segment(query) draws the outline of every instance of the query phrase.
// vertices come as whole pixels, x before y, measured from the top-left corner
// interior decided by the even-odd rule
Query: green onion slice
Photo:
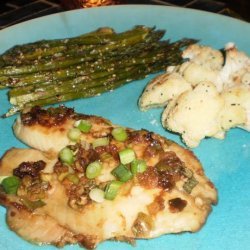
[[[62,149],[59,153],[59,159],[64,163],[71,165],[74,161],[74,154],[72,150],[70,148],[66,147]]]
[[[98,203],[102,203],[104,200],[104,196],[105,194],[103,190],[98,188],[94,188],[90,190],[89,195],[90,199]]]
[[[104,198],[108,200],[114,200],[117,195],[122,184],[122,182],[113,180],[114,181],[109,182],[106,187],[105,190]]]
[[[68,133],[68,137],[71,141],[75,142],[79,140],[81,135],[81,133],[80,129],[76,128],[71,128],[73,129],[70,129]]]
[[[118,128],[114,128],[111,133],[115,140],[122,142],[126,140],[128,136],[126,131],[125,129],[121,127],[116,127]]]
[[[84,133],[88,133],[91,129],[92,125],[89,121],[85,120],[79,120],[75,122],[74,126],[80,130],[80,131]]]
[[[67,179],[74,184],[76,184],[76,186],[79,182],[79,177],[75,174],[68,174],[65,178]]]
[[[3,180],[9,177],[10,176],[0,176],[0,184],[1,184]]]
[[[147,167],[146,162],[144,160],[138,159],[136,159],[132,161],[131,166],[131,171],[134,175],[138,173],[144,173],[142,172],[146,171]]]
[[[112,170],[112,172],[111,172],[119,181],[124,182],[128,181],[128,180],[132,179],[133,175],[132,173],[125,165],[121,164],[119,166]]]
[[[109,138],[107,137],[101,137],[103,138],[99,138],[93,141],[92,146],[93,144],[93,148],[95,148],[101,146],[105,146],[109,144]]]
[[[199,183],[194,177],[189,178],[185,183],[184,182],[183,188],[186,192],[190,194],[195,186]]]
[[[14,176],[9,176],[11,177],[4,178],[2,182],[1,183],[2,186],[5,192],[5,193],[10,194],[17,194],[17,191],[20,185],[21,181],[18,177]]]
[[[135,158],[135,153],[132,149],[128,148],[124,149],[121,151],[119,153],[120,160],[122,164],[128,164],[132,162]]]
[[[91,163],[87,166],[86,171],[86,177],[89,179],[93,179],[100,175],[102,168],[102,164],[101,166],[100,162],[96,161]]]
[[[21,200],[22,204],[26,206],[29,209],[33,211],[34,210],[37,208],[38,208],[42,207],[46,205],[46,203],[41,200],[31,201],[27,199],[23,198]]]

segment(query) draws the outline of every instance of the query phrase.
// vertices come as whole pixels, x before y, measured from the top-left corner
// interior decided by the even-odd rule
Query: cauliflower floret
[[[203,82],[195,87],[193,91],[187,91],[171,102],[169,104],[162,114],[162,124],[167,129],[181,134],[184,141],[189,147],[195,147],[199,145],[200,141],[206,137],[214,137],[219,139],[223,139],[225,135],[225,131],[237,126],[250,131],[250,91],[245,88],[235,88],[219,93],[215,85],[210,82]]]
[[[230,43],[230,44],[226,45],[225,52],[226,50],[226,59],[225,64],[220,73],[215,81],[216,85],[220,92],[224,89],[227,89],[232,87],[242,85],[250,87],[250,58],[243,52],[238,51],[234,44]]]
[[[189,62],[186,66],[185,69],[182,74],[183,74],[184,79],[188,82],[193,86],[195,86],[200,83],[204,81],[209,81],[214,82],[218,76],[219,71],[215,71],[203,66],[193,62]]]
[[[146,88],[139,101],[140,109],[145,110],[154,107],[167,105],[162,115],[162,121],[163,127],[174,132],[180,133],[184,141],[188,146],[193,147],[198,146],[201,140],[206,137],[213,137],[223,139],[226,131],[233,127],[240,127],[250,131],[250,59],[245,53],[238,51],[233,43],[230,43],[225,46],[225,59],[221,51],[213,49],[209,47],[195,44],[188,47],[183,53],[182,57],[189,60],[179,65],[168,67],[165,74],[152,80]]]
[[[151,108],[160,107],[166,106],[169,101],[175,98],[182,93],[187,90],[191,90],[192,86],[195,86],[201,82],[205,81],[209,81],[213,82],[218,76],[218,69],[221,69],[223,62],[223,57],[221,52],[217,50],[214,50],[209,47],[202,46],[196,45],[190,45],[183,53],[183,57],[191,60],[184,63],[179,66],[171,66],[167,68],[166,73],[158,76],[151,80],[145,89],[139,100],[139,108],[144,111]]]
[[[218,50],[212,49],[211,47],[194,44],[188,47],[183,53],[182,57],[185,59],[189,59],[189,61],[185,63],[180,67],[179,72],[183,75],[184,79],[191,83],[194,86],[204,81],[209,81],[214,82],[218,77],[218,75],[223,65],[224,61],[223,54]]]
[[[177,73],[174,73],[170,74],[167,73],[160,75],[155,78],[150,82],[149,83],[145,89],[139,100],[139,105],[140,109],[145,111],[146,110],[150,108],[157,107],[161,107],[166,105],[170,100],[175,98],[181,94],[183,92],[191,89],[191,85]]]
[[[177,132],[181,134],[184,141],[189,147],[194,147],[198,146],[201,140],[207,136],[215,136],[218,134],[223,138],[223,132],[220,125],[220,113],[224,106],[224,102],[217,90],[214,84],[210,82],[203,82],[195,87],[191,92],[191,90],[187,91],[182,94],[176,99],[170,102],[166,109],[164,111],[162,115],[162,123],[164,127],[172,131]]]
[[[202,46],[197,44],[193,44],[183,51],[182,57],[185,59],[189,59],[190,61],[213,71],[217,71],[221,70],[222,66],[223,66],[224,60],[223,54],[219,51],[207,46]]]
[[[238,126],[246,130],[250,131],[250,89],[245,87],[234,87],[234,88],[227,90],[223,91],[221,95],[224,100],[225,103],[224,112],[222,112],[222,125],[223,129],[227,130],[232,127]]]

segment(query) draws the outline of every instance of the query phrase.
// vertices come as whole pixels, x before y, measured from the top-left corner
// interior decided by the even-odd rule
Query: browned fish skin
[[[78,114],[65,107],[55,108],[44,110],[37,107],[22,116],[13,127],[17,137],[36,149],[11,149],[2,158],[0,164],[0,176],[16,174],[21,180],[17,195],[10,195],[0,192],[0,203],[8,208],[8,223],[11,229],[25,239],[36,243],[51,244],[62,246],[69,243],[77,243],[91,249],[97,246],[100,242],[110,239],[126,239],[130,242],[137,238],[154,238],[163,234],[187,231],[195,232],[200,229],[205,222],[213,204],[217,203],[217,192],[214,186],[206,176],[199,161],[192,152],[150,131],[126,128],[127,138],[124,142],[117,141],[112,135],[113,128],[118,127],[107,120],[96,116]],[[114,200],[105,199],[101,202],[97,202],[91,199],[90,194],[91,190],[96,189],[104,190],[109,182],[117,178],[110,172],[120,164],[119,152],[127,147],[133,150],[137,159],[143,159],[148,167],[143,173],[137,173],[129,180],[121,185],[119,192]],[[69,130],[73,128],[75,121],[81,119],[87,119],[92,125],[90,132],[81,134],[80,140],[76,142],[70,141],[67,136]],[[58,157],[58,153],[65,145],[74,152],[74,160],[70,167],[62,162]],[[86,167],[95,160],[102,164],[101,174],[93,179],[87,179],[86,174]],[[110,141],[106,146],[92,147],[96,138],[107,137]],[[41,221],[46,219],[46,230],[42,229]],[[53,238],[51,232],[55,230],[58,231]],[[26,225],[20,230],[21,223]],[[189,189],[185,189],[185,185],[189,185]],[[45,232],[39,236],[40,231]],[[126,167],[130,169],[130,163]]]

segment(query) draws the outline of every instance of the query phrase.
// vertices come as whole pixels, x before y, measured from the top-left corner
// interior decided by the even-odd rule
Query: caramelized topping
[[[87,204],[91,202],[91,200],[88,195],[91,189],[95,188],[96,186],[95,182],[86,178],[82,177],[80,179],[78,184],[66,183],[64,182],[68,182],[67,178],[63,183],[66,188],[66,191],[69,198],[68,201],[69,206],[73,208],[74,209],[81,209]]]
[[[180,199],[182,198],[175,198],[170,200],[169,201],[169,210],[173,213],[180,212],[186,207],[187,203],[187,201],[185,200]]]
[[[36,106],[32,108],[29,112],[21,114],[21,119],[23,124],[29,126],[36,124],[38,124],[46,127],[50,127],[60,125],[64,123],[67,119],[75,117],[74,116],[74,109],[70,108],[65,108],[67,107],[62,106],[55,108],[42,109],[41,107],[37,106]]]
[[[75,171],[83,173],[85,170],[87,165],[91,164],[90,163],[95,161],[99,159],[99,156],[97,152],[93,149],[92,148],[88,149],[84,149],[83,147],[79,146],[75,157],[75,161],[72,167]]]
[[[165,152],[160,161],[155,166],[159,172],[165,172],[171,175],[180,175],[184,166],[183,162],[180,160],[174,152]]]
[[[158,187],[158,172],[157,174],[156,168],[152,167],[148,167],[146,171],[142,173],[138,173],[137,177],[138,179],[139,184],[145,188],[151,189],[149,188],[154,188]]]
[[[148,236],[151,230],[153,229],[154,225],[153,220],[150,215],[148,215],[142,212],[139,212],[137,217],[132,227],[132,231],[136,237],[143,237]]]
[[[155,167],[148,168],[148,170],[143,173],[138,175],[139,184],[147,188],[152,188],[157,187],[161,188],[165,191],[170,191],[175,187],[175,183],[179,180],[180,180],[183,175],[184,164],[182,162],[177,156],[174,152],[166,152],[163,154],[161,154],[161,158],[159,162],[155,165]]]
[[[95,148],[95,149],[99,156],[104,155],[102,154],[107,153],[111,155],[114,159],[118,160],[119,158],[118,151],[119,151],[117,146],[113,144],[110,144],[106,146],[102,146]]]
[[[155,215],[159,212],[165,209],[165,201],[161,193],[160,195],[156,197],[152,203],[147,206],[147,207],[149,214],[154,215]]]
[[[23,177],[29,175],[27,176],[35,177],[39,176],[40,171],[44,169],[46,164],[44,161],[40,160],[41,161],[33,162],[22,162],[18,167],[13,170],[13,174],[18,177],[23,178]]]
[[[146,130],[140,130],[136,131],[133,131],[129,132],[129,136],[128,141],[130,143],[136,143],[134,144],[143,143],[147,143],[149,145],[155,145],[159,144],[159,142],[158,140],[154,138],[154,133]]]

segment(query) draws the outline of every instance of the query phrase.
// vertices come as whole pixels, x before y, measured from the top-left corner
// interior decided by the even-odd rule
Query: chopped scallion
[[[96,202],[101,203],[104,201],[104,196],[105,194],[103,190],[98,188],[94,188],[90,190],[89,195],[90,199]]]
[[[68,137],[71,141],[75,142],[79,140],[81,135],[81,133],[80,129],[76,128],[71,128],[73,129],[70,129],[68,133]]]
[[[42,207],[46,205],[46,203],[41,200],[31,201],[27,199],[23,198],[21,200],[22,204],[26,206],[26,207],[32,211],[38,208]]]
[[[86,171],[86,176],[88,179],[92,179],[95,178],[100,175],[102,168],[102,166],[100,162],[96,161],[91,163],[87,166]]]
[[[144,173],[142,172],[146,171],[147,167],[146,162],[144,160],[136,159],[132,161],[131,166],[131,171],[134,175],[138,173]]]
[[[92,126],[92,125],[89,121],[85,120],[79,120],[75,122],[74,126],[78,128],[81,132],[86,133],[88,133],[90,130]]]
[[[113,159],[113,158],[112,154],[105,152],[100,155],[100,160],[102,161],[106,161],[112,159]]]
[[[41,173],[40,175],[42,180],[45,182],[50,182],[52,179],[52,175],[49,173]]]
[[[135,153],[132,149],[128,148],[121,150],[119,153],[120,160],[122,164],[128,164],[132,162],[135,158]]]
[[[59,153],[59,159],[64,163],[71,165],[74,161],[74,154],[72,150],[70,148],[66,147],[62,149]]]
[[[107,137],[103,137],[101,138],[97,138],[97,139],[93,141],[92,146],[93,144],[93,148],[95,148],[101,146],[105,146],[109,144],[109,138]]]
[[[66,179],[73,183],[74,184],[76,184],[76,186],[79,182],[79,177],[75,174],[68,174],[66,177]]]
[[[195,186],[199,183],[198,182],[193,176],[190,178],[184,183],[183,188],[186,192],[190,194]]]
[[[126,140],[128,136],[126,131],[125,129],[121,127],[116,127],[118,128],[114,128],[111,133],[115,140],[122,142]]]
[[[105,189],[105,193],[104,198],[108,200],[114,200],[117,195],[122,184],[122,182],[113,180],[114,181],[109,182],[106,187]]]
[[[58,179],[61,183],[69,173],[67,172],[63,172],[58,175]]]
[[[2,182],[1,183],[2,186],[4,190],[7,194],[16,194],[21,182],[19,178],[15,176],[9,176],[11,177],[4,178]]]
[[[131,179],[132,179],[133,175],[131,172],[125,165],[121,164],[119,166],[114,169],[113,169],[111,173],[120,181],[125,182]]]
[[[9,177],[10,176],[0,176],[0,184],[1,184],[3,180]]]

